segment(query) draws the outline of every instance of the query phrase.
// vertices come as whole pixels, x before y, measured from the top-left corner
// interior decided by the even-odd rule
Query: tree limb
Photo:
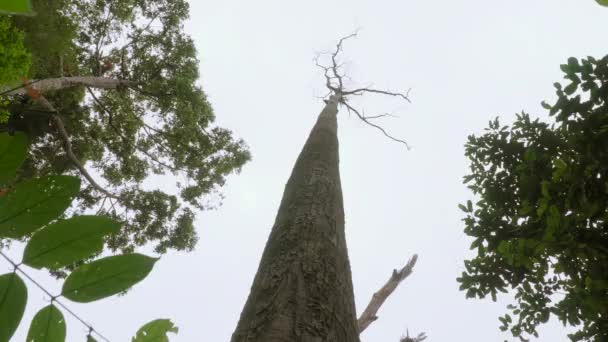
[[[80,172],[95,189],[107,196],[115,199],[119,199],[119,196],[111,193],[99,185],[83,166],[73,152],[68,133],[61,118],[52,104],[42,95],[39,94],[33,99],[46,110],[51,113],[50,117],[59,132],[59,136],[63,143],[65,153],[72,162],[78,169]]]
[[[28,89],[43,93],[54,90],[59,90],[77,86],[82,86],[101,89],[115,89],[121,87],[132,87],[136,85],[136,83],[132,81],[104,77],[86,76],[76,76],[74,77],[67,77],[51,78],[39,80],[34,80],[20,87],[4,93],[2,95],[26,95],[28,90]]]
[[[371,323],[378,319],[377,313],[381,306],[403,280],[411,274],[414,266],[416,263],[418,257],[415,253],[404,267],[398,271],[395,269],[389,279],[382,288],[373,294],[372,298],[358,320],[359,333],[363,332]]]

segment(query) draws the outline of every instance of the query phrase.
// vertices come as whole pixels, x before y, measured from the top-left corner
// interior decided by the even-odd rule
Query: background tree
[[[196,242],[196,234],[192,225],[194,217],[192,208],[205,209],[215,206],[221,197],[219,191],[228,174],[239,171],[250,155],[244,141],[233,138],[231,131],[213,125],[214,113],[203,91],[196,84],[198,77],[198,62],[193,41],[184,33],[182,23],[188,16],[188,4],[181,0],[75,1],[71,0],[49,1],[40,0],[32,2],[38,16],[13,18],[14,25],[25,32],[25,45],[31,53],[33,62],[28,77],[34,81],[26,87],[4,91],[14,99],[7,107],[12,114],[12,122],[1,126],[5,130],[18,129],[26,132],[32,138],[32,148],[19,177],[25,179],[52,173],[81,173],[88,185],[81,191],[76,212],[91,211],[117,219],[123,223],[123,229],[108,239],[110,249],[130,251],[136,246],[154,242],[156,252],[164,253],[167,249],[190,250]],[[143,185],[150,176],[173,174],[180,193],[173,194],[161,189],[151,189]],[[46,107],[36,96],[41,94],[52,107]]]
[[[568,336],[574,341],[606,341],[608,335],[608,56],[597,60],[591,57],[580,60],[571,57],[561,68],[569,82],[565,87],[555,82],[557,101],[552,105],[542,103],[554,120],[550,123],[530,119],[529,114],[521,113],[511,126],[501,126],[496,118],[482,136],[470,136],[466,145],[466,155],[471,161],[471,173],[463,178],[480,201],[474,204],[470,200],[460,208],[467,213],[465,233],[474,238],[471,248],[477,250],[477,257],[465,262],[466,270],[458,280],[469,297],[496,296],[497,291],[515,290],[516,305],[508,305],[512,314],[500,318],[503,330],[510,329],[514,336],[537,335],[536,327],[554,315],[565,324],[577,326],[579,331]]]

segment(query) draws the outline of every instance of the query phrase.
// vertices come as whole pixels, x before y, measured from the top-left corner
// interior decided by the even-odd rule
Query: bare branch
[[[410,337],[409,334],[409,330],[406,335],[401,337],[400,342],[419,342],[425,340],[427,337],[425,333],[421,333],[416,337]]]
[[[382,90],[375,89],[369,88],[359,88],[357,89],[343,92],[344,95],[361,95],[364,93],[373,93],[391,96],[399,97],[405,100],[410,103],[412,102],[409,98],[409,93],[411,89],[408,89],[406,93],[399,93]]]
[[[358,320],[359,333],[363,332],[371,323],[378,319],[377,313],[381,306],[403,280],[411,274],[414,266],[416,263],[418,257],[415,253],[404,267],[398,271],[395,269],[386,284],[381,289],[374,293],[368,305],[361,315]]]
[[[382,127],[369,121],[368,119],[369,118],[364,116],[357,110],[345,101],[341,103],[346,106],[349,112],[353,112],[363,121],[367,124],[381,131],[385,136],[394,141],[404,144],[409,151],[411,149],[409,145],[406,141],[396,138],[387,133],[385,129]]]
[[[50,117],[59,132],[59,136],[63,143],[65,153],[72,162],[78,169],[80,172],[95,189],[101,192],[105,195],[112,198],[119,199],[118,196],[109,192],[99,185],[83,166],[73,152],[69,136],[62,120],[53,106],[44,96],[38,95],[34,100],[42,106],[46,110],[52,113]]]
[[[382,114],[370,116],[366,116],[360,111],[353,107],[348,101],[348,96],[359,96],[367,94],[373,94],[397,97],[410,103],[409,95],[409,91],[402,93],[373,88],[371,86],[350,90],[346,89],[343,80],[349,77],[340,73],[340,68],[345,64],[338,61],[338,57],[343,49],[343,44],[346,40],[358,36],[358,29],[357,31],[340,39],[336,45],[335,50],[329,53],[331,59],[330,66],[323,65],[319,60],[321,54],[317,54],[314,60],[317,67],[321,68],[324,72],[324,76],[326,80],[326,86],[330,92],[329,95],[334,94],[338,96],[340,103],[346,107],[349,113],[355,113],[364,123],[381,131],[383,135],[394,141],[404,144],[407,149],[410,150],[409,144],[405,141],[388,134],[384,128],[368,120],[378,119],[389,116],[394,117],[394,115],[388,114]]]

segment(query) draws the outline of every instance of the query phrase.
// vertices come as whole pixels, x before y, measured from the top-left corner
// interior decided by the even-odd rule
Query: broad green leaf
[[[32,236],[27,245],[24,252],[23,263],[38,269],[45,267],[51,269],[57,269],[81,260],[96,254],[102,251],[104,242],[104,236],[113,233],[118,232],[120,228],[120,224],[114,220],[106,217],[94,216],[80,216],[56,222],[38,231]]]
[[[75,302],[90,302],[116,294],[126,290],[146,277],[152,269],[153,266],[158,259],[135,253],[136,254],[129,254],[106,257],[81,266],[72,272],[68,277],[64,283],[62,291],[63,296]]]
[[[607,6],[608,8],[608,0],[596,0],[597,3],[603,6]]]
[[[132,338],[132,342],[168,342],[169,340],[167,334],[170,332],[177,334],[179,329],[168,319],[158,319],[150,322],[144,325],[137,331],[136,336]]]
[[[6,274],[0,275],[0,342],[9,341],[19,324],[23,315],[27,300],[27,290],[26,286],[19,276],[15,273]]]
[[[95,338],[90,335],[87,335],[87,342],[98,342]]]
[[[0,0],[0,13],[19,14],[26,14],[32,12],[31,0]]]
[[[28,332],[27,342],[65,342],[66,328],[65,320],[61,311],[52,304],[43,308],[34,316]]]
[[[80,186],[80,178],[71,176],[49,176],[26,181],[18,184],[14,189],[4,196],[0,196],[0,237],[19,238],[24,236],[34,231],[60,215],[68,208],[74,196],[78,194]]]
[[[14,179],[18,170],[25,159],[27,154],[28,142],[27,136],[21,132],[17,132],[12,136],[6,133],[0,134],[0,189],[3,184],[7,184]]]

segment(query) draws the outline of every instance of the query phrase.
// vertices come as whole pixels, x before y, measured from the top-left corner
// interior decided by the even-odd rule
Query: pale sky
[[[370,115],[388,110],[401,116],[381,122],[393,134],[408,141],[414,148],[409,152],[342,110],[339,115],[340,163],[346,218],[346,229],[357,308],[360,313],[372,295],[389,277],[393,268],[401,267],[414,252],[420,257],[412,275],[405,280],[380,310],[379,319],[361,335],[364,342],[397,341],[408,328],[411,333],[426,332],[430,341],[514,341],[509,333],[500,332],[498,319],[513,297],[503,294],[497,302],[466,299],[455,279],[463,271],[463,259],[472,256],[457,204],[473,198],[461,181],[468,168],[463,146],[469,134],[482,132],[489,120],[499,115],[504,123],[512,123],[515,113],[523,110],[544,118],[548,116],[539,102],[555,98],[552,83],[562,78],[559,67],[568,57],[605,56],[607,43],[608,11],[591,0],[431,1],[416,0],[262,1],[191,1],[191,17],[185,29],[194,38],[201,63],[201,83],[215,109],[218,124],[248,141],[254,159],[226,183],[224,204],[218,209],[199,214],[196,226],[201,239],[194,253],[170,253],[162,257],[149,277],[124,296],[108,298],[88,305],[64,302],[112,341],[128,341],[142,324],[157,318],[170,318],[181,329],[170,341],[229,341],[247,296],[291,169],[321,108],[324,80],[313,62],[314,52],[330,49],[338,38],[362,27],[358,38],[345,43],[346,68],[355,85],[369,85],[397,91],[411,89],[412,105],[373,97],[356,102]],[[24,341],[32,316],[49,300],[31,285],[25,317],[13,341]],[[533,341],[567,342],[566,329],[554,318],[539,330],[541,337]],[[84,341],[85,327],[67,315],[68,341]],[[28,272],[57,293],[61,285],[43,272]],[[17,245],[9,251],[16,259],[21,247]],[[10,267],[0,260],[1,273]]]

